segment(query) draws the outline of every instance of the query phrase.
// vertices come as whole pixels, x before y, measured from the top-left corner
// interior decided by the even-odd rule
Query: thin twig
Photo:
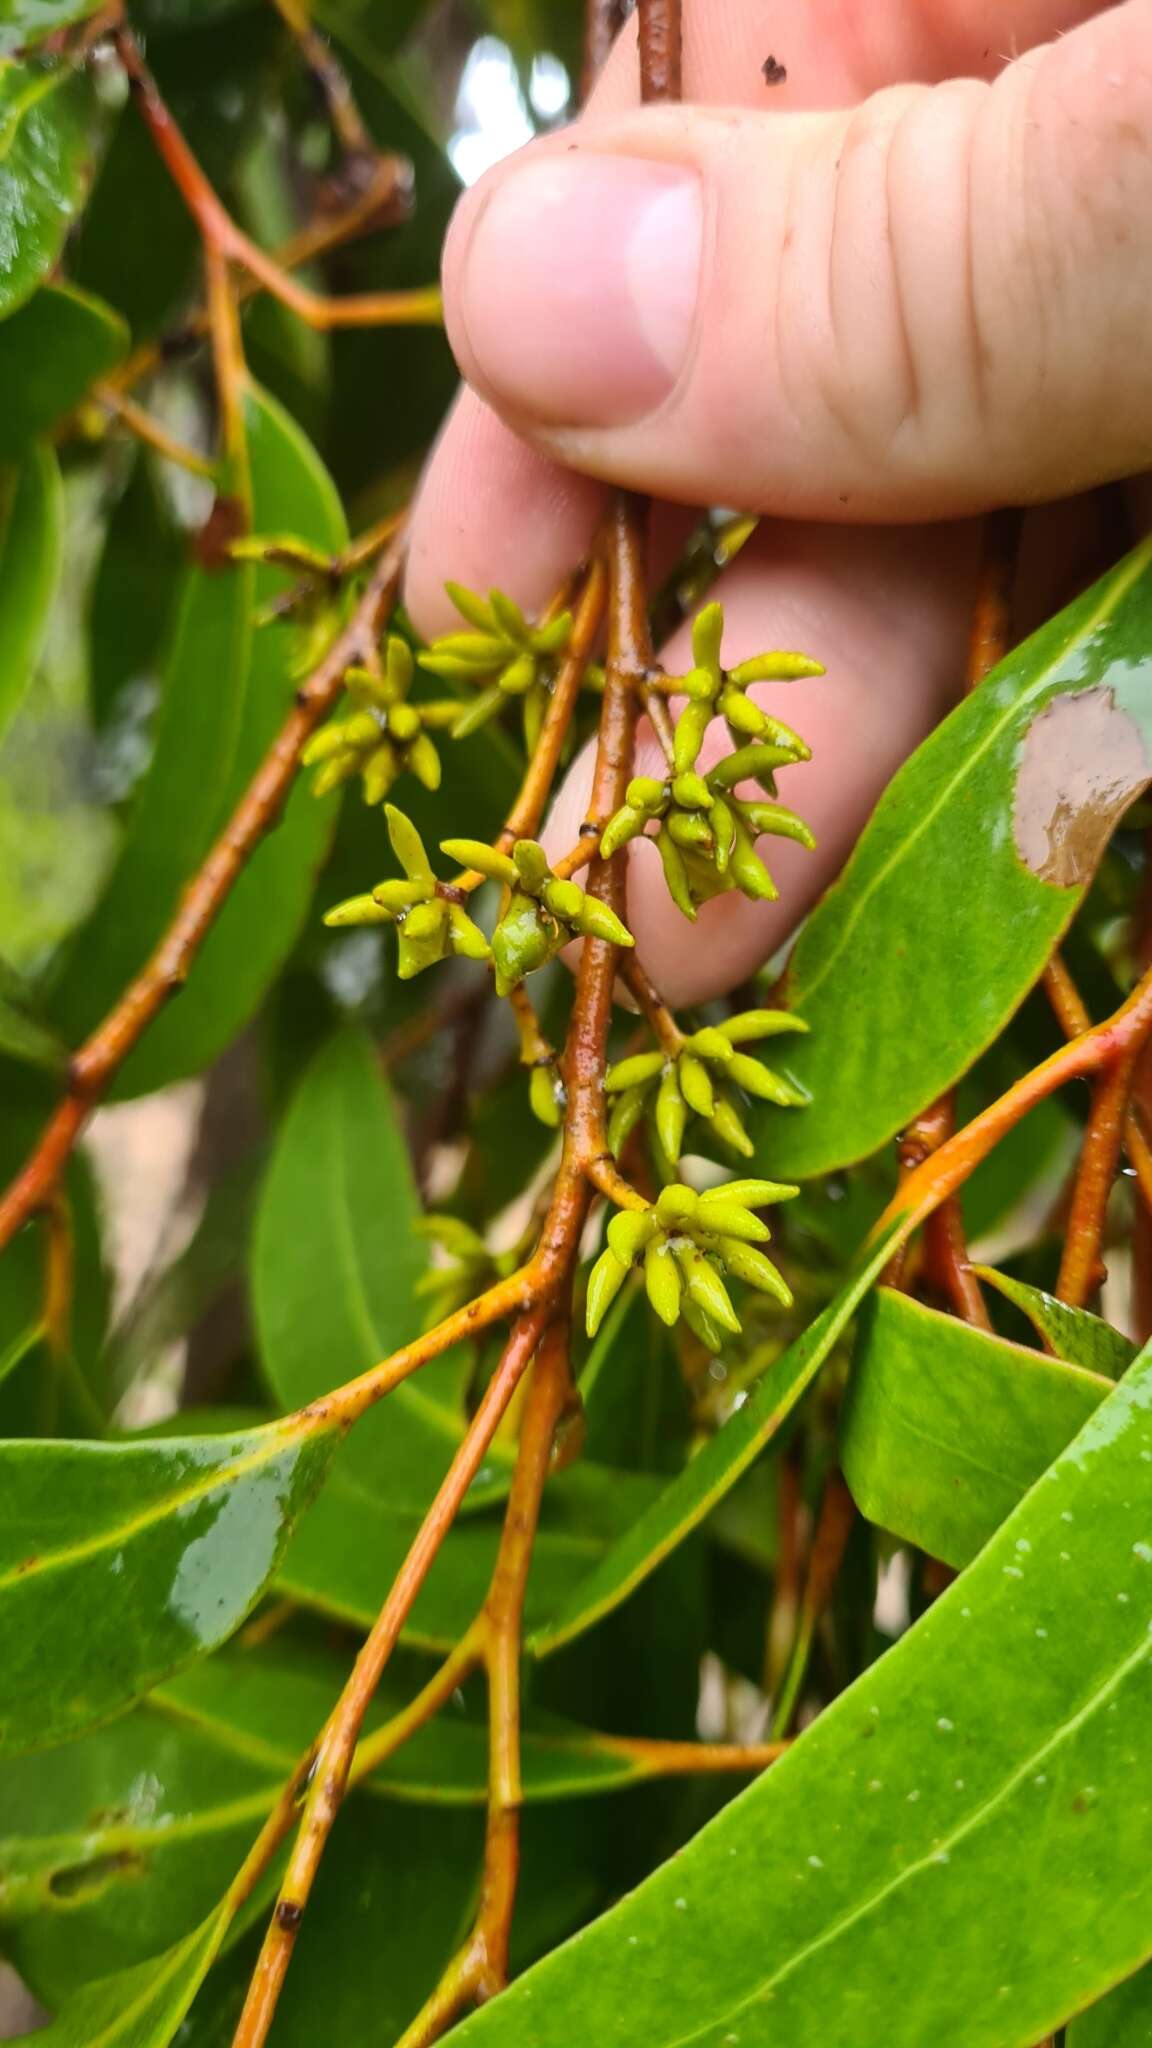
[[[401,566],[401,546],[398,539],[379,560],[351,621],[300,691],[279,733],[198,872],[186,886],[174,919],[151,955],[117,1003],[71,1060],[68,1092],[45,1129],[33,1154],[0,1202],[0,1250],[26,1220],[50,1202],[71,1151],[87,1119],[150,1022],[182,986],[208,934],[254,851],[279,818],[296,774],[301,747],[330,710],[340,691],[345,670],[370,656],[394,604]]]
[[[645,104],[680,99],[682,87],[681,67],[682,49],[681,11],[680,0],[638,0],[641,98]]]
[[[156,418],[124,393],[107,384],[98,384],[92,394],[95,401],[118,419],[136,439],[150,446],[165,459],[194,474],[207,478],[214,478],[217,466],[213,460],[179,440]]]
[[[1056,1292],[1057,1298],[1071,1306],[1083,1307],[1106,1278],[1102,1247],[1109,1198],[1119,1162],[1136,1062],[1143,1047],[1136,1045],[1114,1067],[1103,1074],[1095,1087],[1074,1183]]]

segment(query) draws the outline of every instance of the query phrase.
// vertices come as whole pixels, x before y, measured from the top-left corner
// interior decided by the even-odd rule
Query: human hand
[[[813,746],[814,762],[781,772],[781,795],[812,823],[819,850],[773,844],[780,904],[717,897],[692,935],[667,895],[655,850],[640,840],[629,849],[629,921],[644,961],[674,1003],[696,1001],[738,983],[773,951],[841,864],[890,773],[952,703],[960,686],[977,548],[973,514],[997,504],[1053,501],[1152,464],[1152,3],[1136,0],[1104,10],[1067,0],[878,0],[868,8],[815,0],[769,32],[762,0],[685,0],[684,107],[636,108],[635,24],[623,34],[581,122],[502,163],[461,201],[444,256],[448,331],[468,382],[430,463],[413,517],[408,599],[418,625],[432,634],[454,623],[443,579],[502,588],[537,610],[588,546],[611,480],[657,496],[656,548],[668,556],[687,529],[681,504],[728,503],[766,519],[714,591],[726,607],[725,660],[736,662],[768,645],[801,647],[827,664],[826,679],[757,689]],[[576,763],[555,809],[549,843],[572,844],[588,792],[588,762]],[[1069,520],[1056,516],[1038,549],[1049,572],[1069,543]],[[664,652],[672,672],[691,665],[684,633]],[[789,75],[770,87],[761,69],[770,53]],[[657,750],[642,737],[637,772],[653,772]]]

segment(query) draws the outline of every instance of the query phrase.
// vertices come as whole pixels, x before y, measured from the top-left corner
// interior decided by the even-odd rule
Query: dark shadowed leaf
[[[173,2038],[213,1960],[228,1926],[228,1917],[220,1907],[203,1924],[168,1951],[126,1971],[110,1975],[81,1987],[49,2026],[19,2039],[29,2048],[162,2048]]]
[[[889,1290],[879,1290],[863,1314],[841,1427],[842,1466],[857,1503],[870,1520],[956,1567],[968,1563],[1109,1393],[1109,1380],[986,1333]]]
[[[268,570],[234,567],[189,571],[168,664],[153,763],[134,806],[122,853],[101,904],[77,941],[57,996],[56,1013],[68,1037],[77,1038],[92,1028],[145,960],[173,913],[182,886],[199,864],[278,730],[290,706],[300,645],[295,630],[279,626],[253,628],[253,607],[284,580]],[[317,803],[301,780],[289,800],[283,819],[247,867],[204,946],[187,990],[153,1025],[118,1077],[118,1094],[147,1092],[206,1064],[227,1045],[254,1011],[300,930],[334,819],[330,802]],[[344,523],[328,477],[292,422],[263,394],[253,393],[247,411],[253,482],[253,518],[257,531],[294,533],[324,550],[341,546]]]
[[[370,1040],[350,1029],[331,1041],[309,1068],[282,1125],[259,1210],[253,1254],[253,1294],[261,1356],[268,1376],[285,1406],[295,1407],[361,1373],[419,1334],[424,1316],[415,1285],[427,1268],[427,1244],[416,1231],[420,1208],[393,1099]],[[356,1426],[340,1462],[342,1475],[380,1494],[389,1512],[423,1512],[464,1433],[466,1355],[459,1351],[432,1362],[398,1386]],[[510,1469],[509,1453],[494,1448],[489,1461],[495,1489]]]
[[[995,1036],[1032,985],[1080,900],[1119,814],[1152,775],[1152,708],[1144,663],[1152,635],[1152,549],[1145,544],[1014,652],[929,736],[889,785],[847,866],[800,934],[788,973],[789,1000],[812,1027],[777,1063],[814,1098],[804,1114],[771,1121],[771,1171],[784,1177],[820,1173],[867,1155],[958,1078]]]
[[[1152,2048],[1152,1972],[1146,1967],[1123,1983],[1105,1999],[1097,2003],[1073,2022],[1066,2032],[1066,2048]]]
[[[331,1433],[305,1433],[298,1424],[278,1423],[225,1438],[185,1438],[145,1444],[14,1442],[0,1446],[0,1747],[7,1754],[48,1745],[116,1713],[168,1673],[213,1648],[235,1629],[275,1570],[289,1530],[322,1480],[336,1440]]]
[[[67,1061],[67,1051],[52,1031],[39,1018],[34,1001],[22,978],[0,959],[0,1054],[57,1072]]]
[[[5,392],[5,408],[0,417],[0,459],[10,460],[39,435],[52,429],[127,350],[129,337],[126,325],[112,309],[96,298],[69,285],[45,285],[16,313],[0,324],[0,388]]]
[[[0,469],[0,735],[7,726],[24,695],[38,657],[60,570],[62,510],[59,471],[51,449],[39,447],[31,449],[21,462]]]
[[[1152,1817],[1152,1539],[1146,1470],[1152,1436],[1152,1351],[1147,1352],[976,1561],[882,1660],[833,1703],[773,1770],[729,1806],[679,1857],[460,2029],[461,2048],[569,2048],[573,2039],[594,2039],[605,2048],[716,2048],[735,2037],[741,2048],[843,2048],[881,2034],[887,2048],[954,2040],[969,2048],[1026,2048],[1136,1965],[1148,1950],[1147,1843]],[[1043,1910],[1024,1909],[1042,1871]]]

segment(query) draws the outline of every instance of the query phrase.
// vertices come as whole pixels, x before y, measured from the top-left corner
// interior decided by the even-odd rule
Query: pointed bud
[[[727,1097],[719,1097],[709,1124],[721,1141],[745,1157],[751,1157],[754,1152],[754,1146],[732,1102]]]
[[[662,1072],[665,1057],[659,1050],[630,1056],[614,1064],[606,1073],[604,1084],[607,1093],[614,1094],[649,1082]]]
[[[676,1067],[670,1063],[662,1076],[655,1103],[655,1122],[660,1141],[669,1159],[675,1164],[680,1158],[686,1121],[686,1106],[680,1087]]]
[[[744,822],[752,832],[790,839],[812,850],[816,843],[815,838],[807,824],[792,811],[781,805],[769,803],[742,803],[740,809]]]
[[[734,883],[747,896],[753,900],[772,901],[777,899],[779,892],[768,871],[756,852],[746,830],[738,824],[729,863],[729,872]]]
[[[793,1199],[800,1193],[796,1184],[780,1183],[769,1179],[748,1177],[727,1182],[713,1192],[727,1200],[735,1201],[745,1207],[757,1208]]]
[[[645,1106],[645,1090],[641,1087],[634,1087],[625,1091],[614,1102],[607,1126],[607,1142],[614,1157],[619,1157],[624,1145],[643,1115]]]
[[[710,1117],[714,1111],[715,1093],[711,1078],[704,1063],[690,1051],[681,1052],[677,1067],[680,1090],[688,1106],[699,1115]]]
[[[325,912],[323,922],[330,927],[340,927],[358,925],[375,925],[394,922],[395,913],[376,902],[372,894],[362,894],[345,900]]]
[[[645,1254],[645,1285],[649,1301],[660,1319],[668,1326],[673,1326],[679,1317],[682,1292],[681,1276],[675,1257],[665,1240],[657,1238],[650,1243]]]
[[[452,838],[440,842],[440,851],[450,860],[462,867],[474,869],[491,879],[514,886],[518,880],[516,867],[508,857],[492,848],[488,843],[466,838]]]
[[[713,789],[731,790],[742,781],[754,780],[774,789],[773,771],[778,767],[794,763],[799,757],[793,749],[762,744],[755,744],[739,748],[723,758],[709,771],[708,782]]]
[[[707,701],[689,703],[679,717],[674,730],[673,751],[673,765],[677,775],[691,771],[694,767],[706,732],[713,715],[712,705]]]
[[[732,733],[750,737],[759,737],[768,731],[770,723],[766,715],[753,703],[736,690],[728,689],[722,693],[718,707]]]
[[[823,664],[803,654],[777,650],[753,657],[735,666],[730,672],[730,680],[742,689],[755,682],[798,679],[821,676],[826,672]]]
[[[319,798],[329,794],[357,773],[361,763],[361,756],[356,750],[344,750],[323,761],[317,770],[312,786],[313,794]]]
[[[537,668],[536,659],[530,651],[526,650],[513,657],[502,670],[498,679],[501,691],[508,696],[520,696],[530,689],[536,678]]]
[[[469,736],[484,725],[501,710],[504,701],[503,694],[498,686],[493,686],[479,693],[472,703],[460,711],[451,729],[452,737],[459,740]]]
[[[421,729],[421,723],[418,711],[411,704],[401,703],[393,707],[388,714],[388,732],[395,741],[404,744],[414,739]]]
[[[672,798],[677,805],[687,809],[707,809],[711,801],[711,793],[705,779],[695,771],[689,770],[676,775],[671,785]]]
[[[806,1021],[796,1013],[775,1009],[753,1009],[736,1015],[726,1020],[723,1029],[724,1036],[732,1046],[790,1032],[806,1033],[809,1027]]]
[[[565,649],[571,636],[573,621],[571,612],[563,611],[554,619],[546,624],[533,628],[531,634],[532,646],[537,653],[543,655],[554,655]]]
[[[714,862],[719,873],[724,874],[727,870],[736,835],[736,822],[730,806],[721,798],[717,797],[713,801],[707,814],[714,844]]]
[[[671,813],[664,825],[664,833],[669,834],[676,845],[683,850],[711,853],[714,845],[711,829],[706,819],[698,813],[676,810]]]
[[[708,604],[697,614],[692,626],[692,645],[694,662],[698,668],[715,671],[720,668],[724,615],[722,604],[714,601]]]
[[[656,1205],[656,1213],[661,1224],[673,1228],[689,1224],[696,1213],[699,1198],[693,1190],[679,1183],[673,1183],[661,1190]]]
[[[746,1054],[735,1052],[727,1068],[727,1078],[754,1098],[770,1102],[782,1107],[799,1107],[805,1105],[809,1099],[806,1093],[771,1070],[761,1062]]]
[[[682,1304],[682,1314],[685,1322],[705,1348],[715,1355],[723,1349],[724,1334],[719,1328],[689,1296],[685,1295]]]
[[[374,901],[394,915],[410,909],[413,905],[427,900],[431,893],[428,884],[390,878],[380,884],[371,892]]]
[[[525,838],[516,841],[512,848],[512,859],[523,887],[531,893],[536,893],[549,876],[550,871],[544,849],[534,840]]]
[[[607,1230],[608,1242],[616,1257],[626,1266],[630,1266],[656,1235],[658,1227],[656,1216],[650,1208],[640,1210],[618,1210],[610,1219]]]
[[[666,805],[668,792],[666,784],[651,777],[633,777],[628,784],[625,792],[628,805],[654,817]]]
[[[643,831],[647,823],[647,814],[630,805],[625,805],[613,815],[605,829],[600,842],[600,856],[608,860],[624,845]]]
[[[585,903],[585,893],[579,885],[570,880],[546,880],[540,890],[540,899],[554,916],[571,925],[581,916]]]
[[[397,778],[399,771],[399,763],[393,747],[386,741],[371,752],[363,763],[362,774],[364,799],[372,808],[381,803]]]
[[[554,1065],[550,1062],[533,1068],[530,1076],[529,1091],[530,1106],[536,1119],[548,1128],[557,1129],[562,1119],[563,1107],[559,1078]]]
[[[589,1278],[586,1309],[586,1330],[590,1338],[595,1336],[609,1308],[627,1278],[628,1268],[620,1262],[609,1248],[602,1253],[593,1266]]]
[[[666,885],[673,902],[689,920],[695,921],[697,913],[692,897],[688,871],[682,855],[667,831],[663,829],[657,837],[656,843],[663,866]]]
[[[726,1031],[714,1026],[706,1026],[691,1034],[685,1041],[685,1047],[702,1059],[726,1064],[731,1057],[732,1051]]]
[[[432,792],[439,788],[442,777],[442,768],[439,754],[433,742],[426,733],[420,732],[410,745],[407,752],[407,764],[412,773],[425,789]]]
[[[446,906],[453,953],[476,961],[487,962],[492,956],[490,944],[485,934],[458,904],[450,903]]]
[[[496,621],[491,608],[480,596],[455,581],[446,581],[444,587],[447,595],[457,611],[472,624],[481,630],[495,631]]]
[[[721,1199],[715,1195],[707,1193],[701,1196],[694,1225],[695,1229],[735,1238],[748,1243],[767,1242],[771,1235],[769,1227],[749,1209],[733,1200]]]
[[[719,1249],[728,1273],[733,1277],[770,1295],[787,1308],[793,1306],[793,1295],[780,1272],[765,1254],[751,1246],[729,1238],[720,1240]]]
[[[302,767],[309,768],[343,752],[346,746],[343,721],[326,726],[312,736],[301,749],[298,757]]]
[[[533,898],[517,892],[493,933],[491,947],[496,966],[496,990],[503,997],[528,974],[545,964],[558,949],[559,937],[554,928],[545,923],[540,907]]]
[[[434,883],[434,875],[422,840],[415,826],[405,814],[392,805],[385,805],[385,812],[390,839],[398,860],[411,879]]]
[[[498,628],[513,642],[525,642],[529,632],[526,616],[518,604],[502,591],[494,589],[488,594],[492,612]]]
[[[577,930],[586,935],[622,947],[632,948],[635,942],[633,936],[609,907],[591,896],[587,896],[578,917],[574,920]]]
[[[719,1329],[734,1335],[740,1334],[742,1327],[723,1282],[716,1270],[704,1255],[698,1252],[687,1256],[682,1265],[688,1297]]]

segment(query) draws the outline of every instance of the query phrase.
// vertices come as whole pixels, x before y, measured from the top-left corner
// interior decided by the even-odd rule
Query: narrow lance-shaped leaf
[[[962,1074],[997,1034],[1037,978],[1079,903],[1118,817],[1152,776],[1152,698],[1147,685],[1146,651],[1152,642],[1152,545],[1146,543],[1014,652],[928,737],[889,784],[844,871],[804,927],[789,965],[788,1002],[811,1026],[808,1036],[786,1042],[777,1064],[813,1097],[803,1116],[771,1120],[771,1171],[787,1178],[822,1173],[871,1153]]]
[[[301,644],[296,629],[274,625],[255,630],[252,613],[276,577],[270,569],[236,565],[190,570],[168,659],[154,759],[135,803],[121,856],[97,911],[77,939],[57,994],[55,1013],[66,1036],[76,1041],[99,1021],[140,968],[174,913],[181,889],[204,857],[289,711]],[[157,1018],[121,1072],[114,1091],[123,1096],[148,1091],[207,1065],[252,1015],[296,937],[312,897],[315,873],[330,838],[335,812],[299,782],[275,831],[260,845],[210,932],[180,999]],[[346,538],[343,518],[330,480],[296,426],[266,394],[253,391],[246,408],[256,530],[293,533],[325,551],[335,552]]]
[[[44,636],[60,570],[62,510],[59,468],[50,448],[33,447],[20,463],[0,469],[0,738],[18,707],[31,678]]]
[[[604,2048],[722,2048],[811,2048],[881,2037],[888,2048],[961,2040],[966,2048],[1028,2048],[1136,1966],[1150,1949],[1146,1854],[1152,1816],[1152,1503],[1146,1474],[1152,1445],[1152,1346],[981,1554],[888,1654],[826,1709],[778,1764],[640,1888],[463,2025],[460,2048],[563,2048],[593,2038]]]
[[[337,1437],[290,1420],[224,1438],[185,1438],[130,1444],[31,1441],[0,1444],[0,1752],[9,1754],[52,1744],[121,1710],[167,1674],[214,1647],[236,1629],[279,1563],[288,1532],[322,1480]]]
[[[840,1430],[842,1467],[858,1506],[870,1520],[956,1568],[967,1565],[1108,1394],[1111,1382],[1102,1376],[1060,1362],[925,1307],[900,1293],[879,1289],[862,1315]]]

